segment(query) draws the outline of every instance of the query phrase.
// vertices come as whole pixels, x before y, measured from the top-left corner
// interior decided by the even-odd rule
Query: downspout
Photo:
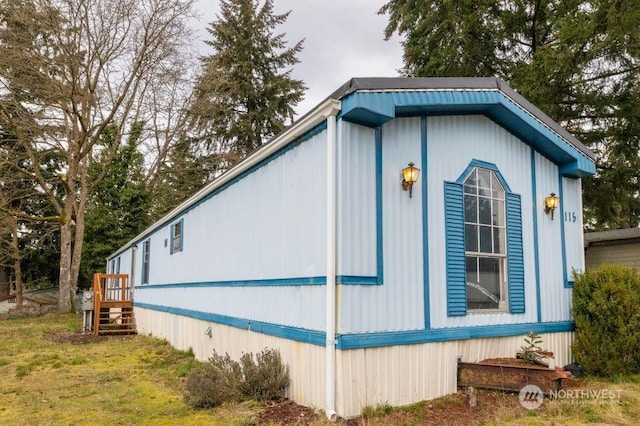
[[[326,407],[325,411],[327,418],[331,421],[335,421],[337,417],[335,402],[336,378],[336,259],[336,115],[337,111],[331,111],[326,119],[327,125],[327,203],[326,232],[327,239],[326,254],[327,258],[326,265],[326,390]]]

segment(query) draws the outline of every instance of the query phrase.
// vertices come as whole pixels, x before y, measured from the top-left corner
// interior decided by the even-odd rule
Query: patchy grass
[[[10,424],[16,426],[40,424],[143,425],[223,425],[282,424],[281,420],[287,418],[287,424],[331,425],[323,415],[315,416],[311,410],[286,402],[266,406],[250,401],[237,404],[225,404],[213,410],[194,410],[183,402],[183,385],[187,374],[197,364],[191,351],[176,351],[164,340],[140,336],[101,338],[79,335],[81,317],[74,315],[49,314],[42,317],[31,317],[0,321],[0,424]],[[385,403],[365,408],[362,417],[349,421],[338,421],[342,425],[419,425],[438,424],[461,425],[572,425],[597,424],[635,425],[640,417],[640,374],[611,380],[587,379],[572,382],[567,390],[581,390],[579,395],[551,400],[547,398],[538,410],[526,410],[520,405],[517,395],[488,391],[477,391],[477,407],[469,407],[467,395],[463,392],[407,406],[394,408]]]
[[[110,425],[151,424],[155,425],[248,424],[255,423],[261,408],[258,404],[230,406],[216,411],[193,410],[182,401],[182,382],[187,373],[196,363],[191,352],[175,351],[165,341],[142,336],[78,339],[77,331],[81,329],[80,316],[49,314],[45,316],[0,321],[0,347],[2,351],[0,359],[0,424],[24,425],[45,424],[77,424]]]

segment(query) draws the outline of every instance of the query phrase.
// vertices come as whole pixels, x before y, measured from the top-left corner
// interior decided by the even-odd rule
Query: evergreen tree
[[[404,36],[404,74],[410,76],[497,76],[509,82],[512,87],[572,132],[596,153],[598,161],[596,178],[584,179],[585,223],[588,228],[603,229],[640,225],[640,120],[639,84],[640,78],[640,10],[634,2],[565,0],[434,0],[390,0],[379,13],[389,13],[389,23],[386,29],[387,38],[396,32]]]
[[[258,0],[221,0],[220,13],[208,29],[212,39],[206,42],[215,52],[202,60],[203,71],[197,82],[194,101],[191,110],[197,136],[194,141],[197,145],[190,148],[194,154],[201,156],[210,179],[245,157],[283,129],[288,120],[293,120],[294,108],[301,99],[305,88],[302,81],[291,78],[291,67],[298,62],[296,55],[302,48],[302,40],[288,48],[284,34],[273,35],[276,28],[287,20],[289,13],[273,14],[273,0],[265,0],[261,7]]]
[[[89,179],[98,183],[90,193],[86,213],[85,244],[84,242],[79,286],[87,288],[91,285],[93,274],[97,272],[105,272],[106,258],[116,250],[147,227],[150,222],[150,212],[152,201],[151,194],[146,185],[144,177],[144,158],[137,149],[142,128],[142,123],[135,123],[126,143],[121,145],[117,140],[121,137],[116,127],[111,125],[105,132],[101,140],[101,150],[89,169]]]

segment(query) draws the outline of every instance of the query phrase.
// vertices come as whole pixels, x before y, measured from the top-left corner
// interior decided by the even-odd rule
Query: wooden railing
[[[93,287],[94,293],[94,314],[93,329],[95,335],[104,334],[131,334],[136,332],[135,323],[133,312],[132,288],[129,286],[127,274],[102,274],[98,273],[94,275]]]

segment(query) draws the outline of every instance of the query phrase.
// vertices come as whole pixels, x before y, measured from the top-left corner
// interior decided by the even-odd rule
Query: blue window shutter
[[[170,236],[169,240],[170,254],[173,254],[174,252],[173,240],[174,238],[174,224],[171,224],[170,227]]]
[[[184,230],[184,221],[183,217],[180,221],[180,236],[179,247],[179,251],[183,251]]]
[[[524,276],[523,247],[522,236],[522,225],[521,200],[519,194],[506,193],[506,200],[507,253],[508,271],[509,312],[514,313],[525,313]]]
[[[447,312],[449,316],[464,316],[467,312],[466,283],[465,250],[463,189],[461,184],[450,182],[445,182],[444,187],[445,209],[446,253],[447,297]]]

